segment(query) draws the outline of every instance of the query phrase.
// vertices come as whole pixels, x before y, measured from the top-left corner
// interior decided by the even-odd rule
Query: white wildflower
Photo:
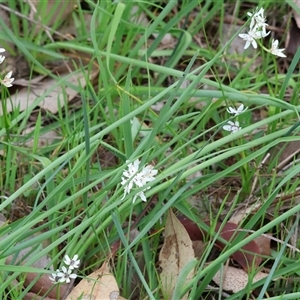
[[[133,198],[132,204],[133,202],[134,204],[136,200],[139,196],[143,202],[146,202],[147,201],[146,197],[144,193],[144,191],[149,189],[149,187],[147,188],[143,191],[137,193]]]
[[[4,79],[0,80],[1,84],[2,84],[7,87],[11,87],[12,85],[13,80],[14,82],[14,78],[11,78],[12,74],[12,71],[11,71],[9,72],[8,72],[6,76],[5,75]]]
[[[258,10],[257,8],[255,13],[252,13],[248,12],[247,15],[251,17],[250,30],[252,30],[256,27],[264,27],[264,28],[269,25],[266,23],[266,19],[264,15],[264,10],[265,9],[261,8]]]
[[[64,263],[69,266],[69,269],[73,269],[78,268],[80,264],[80,259],[79,261],[78,256],[76,253],[72,259],[67,255],[65,255],[64,259]]]
[[[259,39],[264,38],[270,34],[270,30],[268,33],[265,28],[269,25],[266,23],[266,19],[264,15],[264,10],[262,7],[261,9],[257,9],[255,13],[249,13],[251,12],[246,13],[251,17],[250,27],[249,30],[247,34],[239,34],[239,35],[242,39],[246,41],[246,45],[245,43],[244,49],[247,49],[251,44],[256,50],[257,46],[257,41],[255,40]]]
[[[240,36],[245,42],[246,40],[246,43],[244,47],[244,49],[247,49],[250,45],[251,44],[256,50],[257,46],[257,43],[254,37],[253,38],[253,33],[252,36],[250,31],[248,34],[239,34],[239,38]]]
[[[127,193],[128,195],[133,187],[138,188],[140,188],[144,186],[149,182],[153,181],[158,171],[154,169],[152,165],[146,165],[139,173],[139,169],[140,163],[139,159],[137,159],[132,163],[128,164],[128,170],[124,170],[122,179],[121,184],[124,188],[124,194],[123,199]],[[143,200],[142,201],[146,202],[146,197],[144,193],[144,191],[145,191],[151,188],[150,187],[146,187],[146,188],[136,194],[133,199],[133,204],[137,198],[138,197],[139,197]]]
[[[251,30],[250,30],[249,34],[250,34],[254,37],[252,38],[259,39],[264,38],[270,34],[270,30],[269,32],[266,32],[266,27],[260,26],[256,25],[258,26],[256,26]]]
[[[61,271],[59,270],[58,269],[57,276],[60,277],[59,282],[63,282],[70,283],[71,279],[75,279],[77,276],[77,274],[74,274],[72,273],[73,269],[69,268],[68,269],[64,266],[63,266]]]
[[[55,272],[57,273],[52,273],[50,277],[49,275],[49,278],[54,284],[59,283],[61,283],[65,281],[62,277],[57,274],[60,274],[60,270],[59,269]]]
[[[233,114],[236,116],[246,111],[248,107],[244,108],[244,105],[242,104],[237,108],[239,109],[237,109],[230,107],[227,108],[228,113]]]
[[[283,53],[281,53],[285,50],[284,48],[280,49],[278,49],[278,42],[279,44],[278,40],[274,40],[274,38],[272,41],[272,45],[270,50],[268,51],[274,55],[281,57],[285,57],[287,56]]]
[[[224,125],[223,128],[224,130],[229,131],[232,133],[234,133],[242,129],[240,126],[238,121],[232,122],[233,121],[228,121],[228,124]]]

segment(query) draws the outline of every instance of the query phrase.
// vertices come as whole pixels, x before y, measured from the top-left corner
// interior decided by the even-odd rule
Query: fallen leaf
[[[222,271],[218,271],[213,278],[213,281],[223,289],[227,291],[232,291],[230,292],[236,293],[244,289],[247,285],[249,280],[249,276],[248,275],[244,270],[235,268],[230,266],[226,266],[228,267],[224,267]],[[253,278],[252,284],[268,276],[269,274],[261,272],[257,272],[257,273]]]
[[[185,228],[173,213],[171,210],[169,210],[166,222],[165,231],[165,236],[164,243],[160,252],[159,255],[160,266],[162,270],[160,276],[162,284],[162,289],[164,294],[167,299],[171,299],[172,297],[173,291],[176,285],[178,276],[180,272],[189,262],[195,258],[192,242]],[[193,278],[194,274],[194,270],[192,270],[185,279],[185,283],[187,283]],[[187,294],[180,299],[189,299]]]
[[[271,256],[271,243],[272,235],[270,234],[264,234],[258,237],[254,240],[258,246],[260,251],[260,254],[266,256]]]
[[[44,100],[40,102],[37,106],[38,106],[54,114],[58,112],[59,107],[63,107],[65,105],[65,101],[71,101],[78,94],[78,90],[76,87],[84,88],[86,85],[87,76],[89,76],[89,80],[93,80],[98,73],[98,70],[94,69],[88,74],[83,74],[81,71],[76,73],[60,75],[65,79],[61,81],[60,85],[52,89],[57,84],[57,80],[50,78],[46,78],[42,83],[41,87],[31,88],[29,92],[27,87],[20,90],[9,99],[5,100],[7,104],[6,112],[8,113],[12,111],[13,109],[18,107],[20,111],[26,110],[28,106],[32,105],[36,100],[40,96],[44,95]],[[0,107],[0,115],[3,115],[2,107]],[[75,88],[71,88],[72,84]]]
[[[262,205],[262,203],[256,203],[248,207],[243,207],[245,208],[241,209],[235,214],[230,218],[229,222],[234,223],[238,225],[242,223],[246,217],[247,218],[250,214],[255,214],[259,209]],[[272,236],[268,234],[264,234],[252,240],[257,244],[257,245],[259,249],[259,253],[260,255],[269,256],[271,255],[271,251],[270,244]]]
[[[261,257],[258,256],[261,255],[260,250],[258,246],[255,241],[251,241],[245,245],[239,250],[233,253],[231,257],[235,260],[247,271],[257,267],[258,267],[261,262]],[[216,225],[215,231],[218,232],[220,229],[220,237],[231,243],[233,243],[237,235],[242,229],[237,225],[233,223],[228,222],[223,225],[219,221]],[[189,235],[192,240],[203,240],[206,233],[201,230],[194,222],[184,216],[180,216],[179,220],[183,225],[186,229]],[[216,240],[215,245],[221,249],[224,249],[226,245],[223,242]],[[209,226],[210,226],[210,222],[204,222]]]
[[[105,261],[100,269],[97,270],[91,274],[86,278],[82,279],[80,282],[72,291],[67,297],[66,300],[75,300],[79,299],[86,300],[98,300],[102,299],[109,300],[120,300],[125,298],[119,296],[119,289],[116,281],[114,276],[110,272],[109,266],[107,261]]]

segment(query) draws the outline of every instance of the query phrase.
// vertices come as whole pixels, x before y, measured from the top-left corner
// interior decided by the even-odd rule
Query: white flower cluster
[[[223,126],[223,129],[232,133],[234,133],[242,129],[240,126],[238,121],[233,122],[229,120],[227,124]],[[248,107],[244,108],[244,105],[242,104],[236,109],[231,107],[227,108],[228,113],[232,114],[235,116],[237,116],[242,113],[246,111]]]
[[[68,267],[64,266],[63,265],[60,271],[59,268],[56,272],[51,274],[51,276],[49,276],[50,280],[55,284],[60,283],[70,283],[71,279],[74,279],[78,276],[74,273],[73,275],[73,270],[78,268],[80,264],[80,260],[78,259],[78,255],[76,254],[72,259],[67,255],[65,255],[64,262]]]
[[[256,50],[257,46],[257,40],[264,38],[270,34],[271,33],[266,31],[266,26],[268,26],[267,22],[266,24],[266,19],[264,15],[264,9],[260,7],[259,11],[258,8],[255,13],[247,13],[251,18],[250,26],[249,30],[247,34],[239,34],[239,35],[246,43],[243,49],[247,49],[251,44]],[[286,57],[285,53],[281,53],[286,49],[278,49],[278,40],[273,39],[271,49],[268,49],[263,46],[262,47],[264,50],[274,55],[281,57]]]
[[[121,185],[125,186],[124,187],[124,194],[123,198],[128,194],[129,194],[131,190],[134,186],[134,184],[136,188],[140,188],[144,186],[149,182],[153,181],[158,171],[154,169],[152,165],[147,165],[139,172],[140,163],[139,159],[137,159],[132,163],[128,164],[128,170],[124,170]],[[133,204],[137,198],[137,197],[141,197],[142,201],[146,202],[146,197],[144,193],[144,191],[145,191],[151,188],[149,187],[148,187],[137,193],[136,194],[133,199]]]
[[[11,78],[12,74],[12,71],[9,71],[3,79],[0,79],[0,83],[5,86],[7,87],[11,87],[12,85],[13,80],[14,82],[14,78]],[[1,54],[0,55],[0,64],[2,64],[5,59],[5,56]],[[6,52],[4,48],[0,48],[0,53]]]

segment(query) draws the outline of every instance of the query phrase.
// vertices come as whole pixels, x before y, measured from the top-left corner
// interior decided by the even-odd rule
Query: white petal
[[[143,191],[141,192],[139,192],[138,195],[142,200],[142,201],[146,202],[147,200],[145,195]]]
[[[256,50],[257,46],[257,43],[254,39],[252,42],[253,49],[254,47]]]
[[[232,126],[230,125],[224,125],[223,128],[224,130],[229,131],[231,132],[232,130]]]
[[[227,109],[228,113],[235,114],[237,112],[236,109],[232,108],[233,107],[228,107]]]
[[[242,104],[238,107],[237,112],[239,113],[243,111],[244,109],[244,105]]]
[[[248,41],[247,41],[244,47],[245,50],[249,47],[251,43]]]
[[[5,79],[10,79],[12,75],[12,71],[9,71],[5,77]]]

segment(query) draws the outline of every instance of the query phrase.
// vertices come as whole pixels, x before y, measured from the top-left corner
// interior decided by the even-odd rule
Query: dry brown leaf
[[[255,203],[255,204],[248,207],[244,207],[244,208],[238,211],[230,218],[229,222],[234,223],[238,225],[242,223],[244,219],[248,217],[251,214],[253,214],[261,207],[262,203]],[[272,236],[268,234],[264,234],[252,240],[258,245],[260,255],[270,256],[271,252],[270,243]]]
[[[264,256],[271,256],[271,243],[272,235],[270,234],[264,234],[260,236],[254,239],[254,240],[258,246],[260,251],[260,254]]]
[[[223,289],[227,291],[232,291],[230,292],[236,293],[242,290],[247,286],[249,279],[248,275],[244,270],[235,268],[230,266],[226,267],[224,267],[223,271],[218,271],[213,278],[213,281]],[[269,274],[261,272],[258,272],[253,278],[252,284],[268,276]]]
[[[260,262],[261,264],[260,250],[254,239],[241,248],[241,250],[238,250],[230,256],[235,260],[242,266],[244,270],[250,270],[259,266]],[[220,233],[220,237],[231,243],[234,241],[238,234],[242,229],[238,227],[235,223],[227,222],[223,225],[220,221],[216,223],[215,231]],[[199,226],[191,220],[184,216],[179,216],[178,218],[182,225],[184,226],[192,240],[203,240],[205,235],[207,235],[207,233],[199,228]],[[223,249],[226,244],[216,239],[215,244],[218,248]],[[205,223],[210,227],[210,222],[206,221]]]
[[[86,79],[82,71],[77,73],[61,75],[62,79],[65,76],[69,76],[67,80],[62,81],[60,86],[57,86],[53,91],[53,86],[57,85],[57,80],[50,78],[45,79],[40,87],[32,88],[29,92],[27,88],[21,90],[15,94],[11,96],[11,100],[7,98],[7,112],[11,112],[14,108],[19,107],[20,111],[24,111],[29,106],[33,104],[39,96],[45,95],[43,101],[39,103],[40,107],[52,113],[58,113],[58,107],[63,107],[65,103],[64,99],[66,96],[67,101],[71,101],[78,93],[78,91],[69,87],[66,83],[83,88],[86,86]],[[94,68],[89,75],[89,79],[93,80],[98,73],[98,70]],[[0,107],[0,115],[3,115],[2,107]]]
[[[97,270],[91,274],[86,278],[82,279],[78,285],[73,289],[71,293],[67,296],[66,300],[75,300],[79,299],[86,300],[120,300],[125,298],[119,296],[119,289],[116,281],[114,277],[110,272],[109,266],[107,261],[105,261],[100,269]]]
[[[166,222],[165,231],[165,240],[159,255],[160,266],[162,270],[160,275],[162,284],[162,289],[167,299],[171,299],[173,291],[176,285],[178,276],[180,272],[186,265],[188,263],[195,258],[192,242],[185,228],[173,213],[172,210],[169,210]],[[187,283],[193,278],[194,274],[194,270],[192,270],[186,278],[185,283]],[[182,299],[188,299],[188,295],[185,295]]]

